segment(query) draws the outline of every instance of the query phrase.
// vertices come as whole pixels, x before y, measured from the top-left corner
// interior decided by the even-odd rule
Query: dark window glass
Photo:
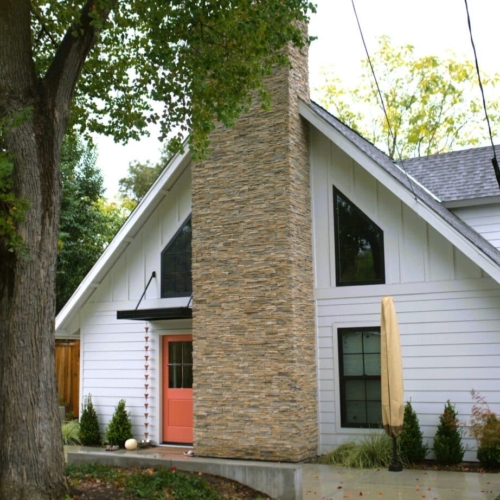
[[[368,217],[339,191],[335,187],[333,191],[334,199],[335,249],[336,271],[336,286],[379,284],[385,283],[384,256],[383,231]]]
[[[174,341],[168,343],[168,362],[169,378],[168,382],[169,388],[180,388],[184,389],[188,388],[192,388],[193,381],[192,368],[192,341]]]
[[[382,426],[381,403],[380,357],[380,328],[375,327],[367,328],[343,328],[338,330],[340,386],[341,412],[341,427],[378,427]]]
[[[191,220],[190,217],[164,249],[161,256],[161,297],[165,298],[191,296],[192,291],[192,285],[191,262],[192,257],[191,248],[192,233]]]

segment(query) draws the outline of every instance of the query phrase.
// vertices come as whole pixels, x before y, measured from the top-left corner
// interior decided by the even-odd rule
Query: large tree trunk
[[[57,248],[59,210],[61,191],[55,154],[54,139],[40,104],[36,103],[34,117],[7,135],[8,150],[16,152],[14,183],[16,195],[29,200],[30,205],[23,222],[19,227],[19,233],[24,237],[25,251],[16,257],[2,244],[0,259],[0,403],[0,499],[61,499],[66,491],[65,472],[61,429],[57,405],[55,366],[54,313],[55,309],[55,271]]]
[[[7,116],[29,105],[34,111],[20,126],[8,130],[5,136],[5,144],[9,152],[14,154],[13,190],[18,198],[27,200],[29,204],[24,221],[18,225],[17,232],[24,240],[24,248],[16,254],[7,251],[6,241],[1,241],[0,270],[0,346],[0,499],[61,499],[67,490],[60,422],[57,407],[54,348],[55,278],[61,186],[59,176],[59,155],[62,133],[42,86],[36,84],[20,86],[19,93],[12,101],[13,109],[2,110]]]
[[[0,131],[0,149],[5,148],[14,158],[13,191],[17,198],[27,200],[29,204],[24,221],[17,224],[16,231],[24,243],[24,251],[10,253],[5,237],[0,234],[0,500],[61,499],[67,491],[62,440],[57,404],[54,325],[55,313],[55,281],[59,217],[61,197],[60,154],[63,136],[68,122],[72,97],[85,60],[96,40],[94,0],[87,0],[81,11],[78,36],[73,35],[74,30],[71,26],[56,50],[46,75],[37,76],[31,50],[32,36],[30,25],[31,0],[0,0],[0,121],[25,114],[21,123]],[[113,1],[98,11],[102,21],[106,20]],[[7,208],[0,203],[0,212]]]
[[[61,187],[59,168],[60,149],[67,118],[55,105],[54,91],[49,92],[44,81],[37,78],[31,57],[30,2],[26,0],[0,0],[0,121],[24,115],[20,124],[10,124],[0,135],[1,146],[13,156],[14,166],[11,189],[17,198],[26,200],[29,204],[23,222],[17,224],[16,232],[24,240],[24,248],[19,252],[10,252],[8,239],[4,235],[0,235],[0,500],[31,499],[61,499],[67,491],[61,430],[58,412],[54,354],[55,278]],[[7,207],[0,203],[0,209],[5,213]]]

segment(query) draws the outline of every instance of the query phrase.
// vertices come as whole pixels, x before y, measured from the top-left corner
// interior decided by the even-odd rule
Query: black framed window
[[[174,388],[191,389],[193,384],[193,378],[192,367],[193,363],[192,356],[192,349],[193,351],[192,341],[176,341],[168,343],[168,362],[169,378],[168,380],[169,388]]]
[[[385,283],[384,251],[384,241],[382,229],[376,224],[334,186],[333,191],[334,214],[335,252],[336,276],[336,286],[380,284]]]
[[[381,400],[380,353],[380,327],[365,327],[361,328],[338,328],[339,361],[340,398],[341,406],[341,427],[380,427],[382,423]]]
[[[161,255],[161,297],[166,298],[190,296],[192,292],[192,253],[191,248],[192,234],[191,217],[189,217],[167,245]]]

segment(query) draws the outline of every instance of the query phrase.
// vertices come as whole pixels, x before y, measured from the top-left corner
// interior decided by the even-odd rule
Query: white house
[[[251,194],[252,186],[244,181],[225,191],[206,190],[214,196],[201,208],[192,206],[202,187],[192,187],[201,169],[192,163],[189,150],[174,157],[57,317],[56,336],[81,338],[81,396],[91,393],[102,425],[107,424],[119,399],[125,399],[132,415],[135,437],[142,440],[147,420],[149,437],[155,443],[193,443],[198,455],[297,461],[330,450],[347,438],[363,434],[380,423],[379,346],[380,306],[382,296],[393,296],[400,325],[406,400],[411,400],[426,438],[432,439],[446,400],[456,404],[461,420],[467,420],[471,407],[471,388],[481,392],[495,411],[500,411],[500,197],[486,148],[396,163],[317,105],[304,98],[291,107],[293,118],[306,132],[308,209],[292,195],[290,213],[309,222],[311,230],[285,231],[291,250],[299,237],[311,248],[312,266],[303,261],[313,283],[308,301],[314,306],[314,320],[280,352],[284,337],[275,340],[274,331],[280,332],[281,321],[272,322],[281,311],[267,295],[261,306],[252,308],[283,273],[269,242],[263,252],[246,241],[241,247],[239,230],[251,218],[244,211],[249,199],[259,215],[254,217],[265,224],[267,207],[283,190],[273,191],[274,175],[254,185],[272,192],[270,202]],[[236,283],[205,300],[207,287],[220,286],[225,272],[228,282],[246,274],[245,265],[258,273],[238,289]],[[213,236],[205,232],[196,252],[196,279],[191,280],[191,241],[209,226]],[[240,121],[239,135],[258,129],[251,114]],[[261,142],[249,139],[237,153],[243,160],[252,147],[264,149]],[[308,396],[313,417],[294,409]],[[224,168],[207,173],[225,188]],[[287,357],[305,337],[309,344],[294,358]],[[219,202],[227,204],[223,224],[213,216],[220,211]],[[215,145],[213,154],[224,167],[225,153]],[[262,229],[246,235],[257,242],[266,231]],[[266,118],[275,122],[275,116],[259,111],[258,124]],[[308,347],[314,348],[316,363],[305,358]],[[292,311],[294,297],[303,300],[305,291],[287,298]],[[218,327],[211,326],[212,315],[221,319]],[[436,170],[444,164],[442,176],[436,180]],[[234,319],[242,310],[247,322]],[[287,364],[294,364],[292,376],[286,373]],[[281,432],[291,420],[292,431]],[[302,371],[308,385],[300,386]],[[232,176],[231,162],[227,162],[228,177]],[[290,290],[300,285],[289,279]],[[468,452],[466,459],[475,459],[475,452]],[[481,171],[480,183],[472,183]],[[280,295],[287,284],[277,286]],[[262,335],[258,324],[268,329]],[[232,254],[220,254],[229,247]]]
[[[444,404],[448,399],[457,406],[462,421],[468,420],[472,403],[470,389],[481,391],[496,412],[500,409],[499,379],[500,375],[500,321],[499,254],[496,248],[500,219],[499,190],[490,160],[492,148],[482,148],[404,161],[403,168],[440,194],[447,189],[449,196],[445,203],[366,141],[315,105],[301,105],[301,112],[311,125],[311,168],[313,204],[316,309],[317,313],[320,451],[326,451],[347,437],[367,431],[342,425],[342,369],[339,334],[345,328],[379,326],[380,296],[393,295],[400,325],[406,400],[411,400],[425,435],[431,443]],[[334,188],[342,193],[383,231],[385,277],[380,284],[339,286],[336,268],[336,220],[334,216]],[[473,177],[482,177],[482,182],[473,189],[474,198],[467,199],[466,187],[470,191]],[[433,184],[425,182],[434,178],[443,164],[447,169]],[[469,452],[465,458],[475,459],[475,452]],[[454,169],[463,157],[461,169]],[[487,196],[481,196],[483,186]]]

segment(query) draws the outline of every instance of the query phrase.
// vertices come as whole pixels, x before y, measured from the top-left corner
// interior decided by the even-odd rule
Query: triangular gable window
[[[383,230],[377,225],[345,196],[334,187],[333,189],[334,207],[336,279],[336,286],[380,284],[385,283],[384,253]]]
[[[192,261],[191,242],[192,238],[191,215],[166,246],[161,255],[161,298],[185,297],[192,295],[192,278],[191,265]]]

